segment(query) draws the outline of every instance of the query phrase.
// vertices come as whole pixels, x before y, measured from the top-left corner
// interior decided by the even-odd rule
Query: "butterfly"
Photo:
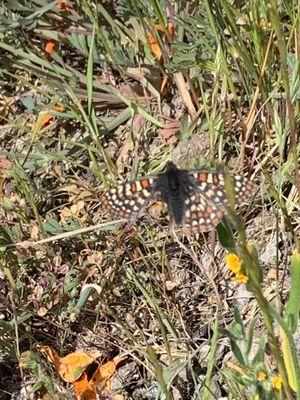
[[[139,179],[126,182],[108,191],[102,198],[102,202],[106,208],[120,218],[128,218],[132,219],[140,217],[149,204],[153,201],[161,201],[166,204],[171,223],[181,226],[188,232],[203,232],[213,230],[216,225],[220,222],[228,205],[227,193],[225,186],[225,174],[217,172],[209,172],[202,170],[184,170],[178,169],[174,163],[169,162],[165,172],[155,175],[147,176]],[[235,175],[232,178],[235,200],[235,204],[239,204],[245,201],[252,192],[253,184],[247,177]]]

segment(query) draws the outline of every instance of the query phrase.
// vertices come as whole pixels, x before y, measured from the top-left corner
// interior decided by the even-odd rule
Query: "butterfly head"
[[[177,166],[172,162],[171,161],[167,163],[166,166],[166,172],[178,170]]]

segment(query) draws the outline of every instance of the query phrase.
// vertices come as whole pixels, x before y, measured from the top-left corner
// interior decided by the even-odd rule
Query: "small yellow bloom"
[[[235,254],[234,253],[230,253],[225,257],[227,265],[227,267],[235,273],[238,273],[241,269],[241,261],[239,257]]]
[[[240,272],[236,274],[234,278],[234,282],[237,283],[244,283],[246,284],[248,282],[249,278],[244,274]]]
[[[259,382],[266,380],[267,375],[266,374],[264,371],[259,371],[258,374],[257,378]]]
[[[278,389],[276,390],[280,390],[282,387],[282,379],[279,375],[272,377],[272,382],[273,388]]]

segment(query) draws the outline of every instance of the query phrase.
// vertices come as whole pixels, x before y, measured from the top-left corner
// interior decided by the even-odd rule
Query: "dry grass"
[[[227,1],[158,3],[134,0],[111,3],[73,2],[59,8],[53,2],[25,1],[2,4],[0,52],[0,141],[0,233],[0,399],[72,399],[76,396],[39,351],[41,345],[53,346],[60,355],[96,349],[101,351],[100,364],[122,355],[109,392],[98,394],[101,399],[159,399],[175,400],[227,398],[244,399],[300,398],[300,373],[293,336],[298,333],[299,264],[300,196],[299,161],[299,8],[295,2],[248,2],[234,6]],[[254,183],[253,195],[238,210],[238,215],[231,209],[216,231],[187,237],[170,235],[166,218],[154,207],[133,225],[115,221],[99,201],[111,185],[139,176],[161,172],[169,159],[183,168],[217,169],[225,165],[234,173],[249,174]],[[249,283],[237,285],[225,264],[225,254],[238,253]]]

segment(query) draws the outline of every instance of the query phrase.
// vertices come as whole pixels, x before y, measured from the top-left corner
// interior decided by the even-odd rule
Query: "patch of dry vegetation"
[[[300,375],[297,344],[300,286],[299,268],[300,194],[299,161],[299,8],[296,2],[244,2],[237,4],[221,0],[210,2],[145,2],[137,0],[109,2],[53,2],[24,0],[1,4],[0,29],[0,222],[0,399],[145,399],[188,400],[222,398],[249,399],[300,398]],[[224,165],[237,174],[249,175],[254,184],[253,194],[236,214],[232,206],[215,231],[188,236],[170,235],[166,215],[155,205],[134,225],[114,220],[99,199],[110,187],[125,180],[162,172],[169,159],[182,168],[218,170]],[[72,365],[64,357],[79,351],[90,361]],[[65,381],[60,366],[62,359],[74,379]],[[45,356],[45,348],[57,351],[50,361]],[[111,375],[106,371],[117,361]]]

